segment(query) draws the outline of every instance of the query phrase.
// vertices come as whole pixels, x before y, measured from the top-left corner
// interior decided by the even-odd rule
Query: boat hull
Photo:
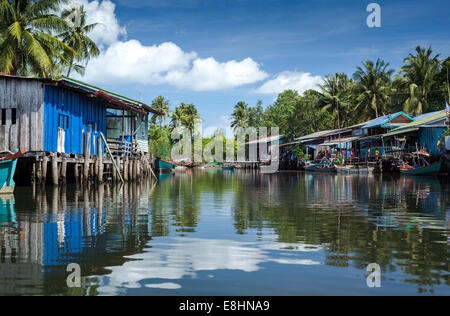
[[[415,175],[419,176],[430,175],[437,175],[439,174],[442,167],[442,162],[436,164],[421,168],[413,169],[400,169],[400,172],[405,175]]]
[[[13,193],[15,188],[15,184],[14,180],[13,180],[17,164],[17,159],[13,159],[13,160],[4,161],[0,161],[0,194],[2,195],[7,194],[11,194]]]
[[[226,167],[222,167],[222,170],[227,171],[234,171],[235,170],[235,166],[228,166]]]
[[[336,168],[332,167],[316,167],[315,172],[324,173],[336,173]]]
[[[174,171],[176,166],[174,165],[176,164],[163,160],[158,160],[158,171],[161,173],[170,173]]]

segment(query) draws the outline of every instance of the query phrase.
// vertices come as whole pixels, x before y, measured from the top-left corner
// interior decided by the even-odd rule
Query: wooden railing
[[[114,156],[122,156],[122,157],[126,156],[130,157],[131,156],[139,156],[143,154],[140,148],[138,143],[135,141],[131,142],[125,141],[127,140],[108,139],[107,141],[110,149]]]

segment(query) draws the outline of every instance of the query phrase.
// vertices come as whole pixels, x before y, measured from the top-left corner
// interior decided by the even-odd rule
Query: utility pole
[[[450,131],[450,112],[446,105],[446,111],[447,117],[446,119],[447,131]],[[447,66],[447,84],[448,92],[449,96],[447,105],[448,104],[450,104],[450,86],[449,73],[449,69]]]

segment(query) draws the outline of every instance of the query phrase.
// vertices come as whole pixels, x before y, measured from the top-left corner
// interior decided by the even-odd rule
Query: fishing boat
[[[227,171],[234,171],[236,167],[235,165],[223,165],[222,168],[222,170]]]
[[[316,166],[315,172],[328,173],[336,173],[336,168],[333,166],[326,165],[324,166]]]
[[[328,162],[327,161],[323,161],[319,163],[307,162],[305,163],[304,170],[307,171],[316,171],[317,167],[321,167],[328,166]]]
[[[168,173],[173,172],[176,166],[174,162],[161,159],[157,159],[157,163],[158,169],[160,173]]]
[[[359,173],[359,168],[355,166],[352,165],[342,166],[335,165],[335,166],[337,173],[346,174],[352,174]]]
[[[9,152],[2,152],[8,154],[9,156],[0,159],[0,194],[10,194],[14,192],[15,184],[14,180],[13,180],[17,164],[17,160],[20,156],[24,154],[24,150],[15,150],[14,153]]]
[[[409,175],[421,175],[419,176],[428,175],[438,175],[442,167],[442,162],[440,162],[435,164],[429,165],[422,167],[415,168],[411,166],[407,165],[405,165],[399,168],[399,169],[402,174]]]

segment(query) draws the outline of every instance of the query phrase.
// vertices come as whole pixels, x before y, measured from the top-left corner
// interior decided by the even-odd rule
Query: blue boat
[[[173,172],[176,166],[174,162],[158,159],[157,162],[157,166],[158,170],[160,173]]]
[[[14,180],[13,180],[17,164],[17,159],[25,152],[22,150],[18,150],[16,149],[13,155],[4,158],[0,158],[0,194],[10,194],[14,192],[15,184]]]
[[[226,171],[226,170],[230,171],[234,171],[236,167],[237,166],[231,165],[229,166],[222,166],[222,170]]]

